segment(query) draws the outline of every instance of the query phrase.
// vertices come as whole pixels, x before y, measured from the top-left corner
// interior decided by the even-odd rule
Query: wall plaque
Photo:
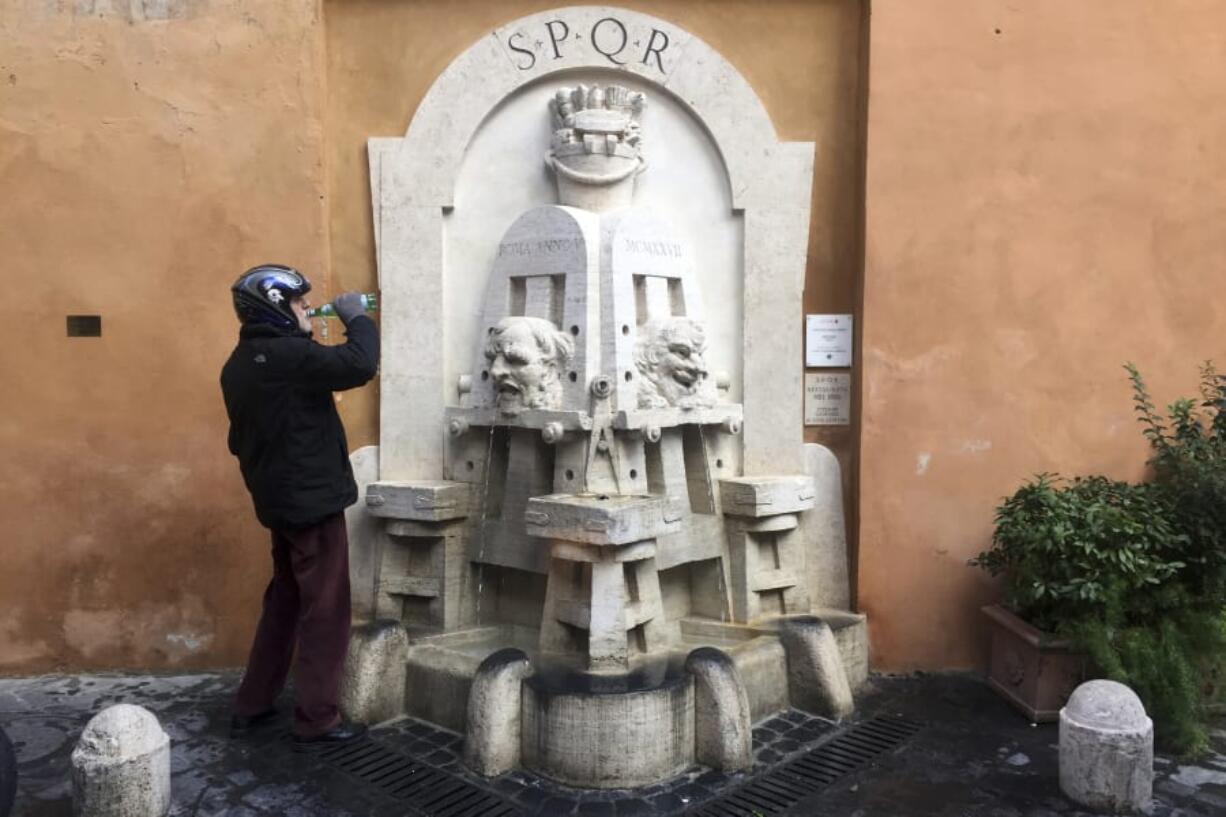
[[[850,367],[852,363],[852,330],[853,316],[849,314],[817,314],[806,316],[806,367]]]
[[[851,421],[851,377],[849,373],[805,373],[804,422],[805,426],[848,425]]]

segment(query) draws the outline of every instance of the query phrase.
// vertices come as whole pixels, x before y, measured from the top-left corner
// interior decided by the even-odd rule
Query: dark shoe
[[[353,742],[364,738],[367,733],[367,726],[343,720],[339,725],[324,733],[311,737],[293,736],[293,745],[295,750],[304,751],[321,749]]]
[[[230,722],[230,737],[235,738],[243,737],[254,730],[272,724],[276,719],[279,713],[274,707],[252,716],[232,715]]]

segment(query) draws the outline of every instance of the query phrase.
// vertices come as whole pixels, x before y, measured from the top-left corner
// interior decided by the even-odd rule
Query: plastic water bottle
[[[334,307],[332,303],[327,303],[307,311],[307,318],[333,318],[337,317]],[[378,307],[377,293],[364,293],[360,297],[363,306],[367,312],[377,311]]]

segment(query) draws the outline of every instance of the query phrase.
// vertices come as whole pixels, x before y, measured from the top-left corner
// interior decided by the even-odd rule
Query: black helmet
[[[292,299],[306,294],[311,288],[310,282],[298,271],[290,267],[277,264],[264,264],[252,268],[241,275],[232,287],[233,305],[239,320],[244,324],[267,324],[281,328],[294,329],[299,327],[298,319],[290,305]]]

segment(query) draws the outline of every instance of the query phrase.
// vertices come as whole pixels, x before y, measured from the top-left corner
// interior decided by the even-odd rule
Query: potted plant
[[[1097,476],[1066,481],[1043,473],[1029,482],[998,506],[992,546],[970,562],[1003,579],[1005,603],[983,608],[994,626],[990,683],[1033,720],[1051,720],[1087,669],[1135,689],[1155,723],[1155,740],[1167,751],[1195,756],[1208,748],[1207,712],[1226,700],[1226,380],[1207,362],[1201,369],[1201,399],[1179,399],[1169,406],[1165,417],[1157,412],[1137,368],[1127,363],[1135,409],[1152,452],[1148,482],[1136,486]]]
[[[1068,695],[1085,676],[1088,661],[1081,647],[1081,635],[1127,601],[1131,595],[1150,591],[1170,578],[1183,565],[1173,558],[1185,538],[1174,530],[1165,500],[1149,486],[1128,484],[1096,476],[1065,481],[1051,474],[1040,474],[1003,501],[996,511],[992,546],[970,562],[1003,579],[1004,604],[982,608],[993,627],[989,680],[992,687],[1035,722],[1054,720]]]

